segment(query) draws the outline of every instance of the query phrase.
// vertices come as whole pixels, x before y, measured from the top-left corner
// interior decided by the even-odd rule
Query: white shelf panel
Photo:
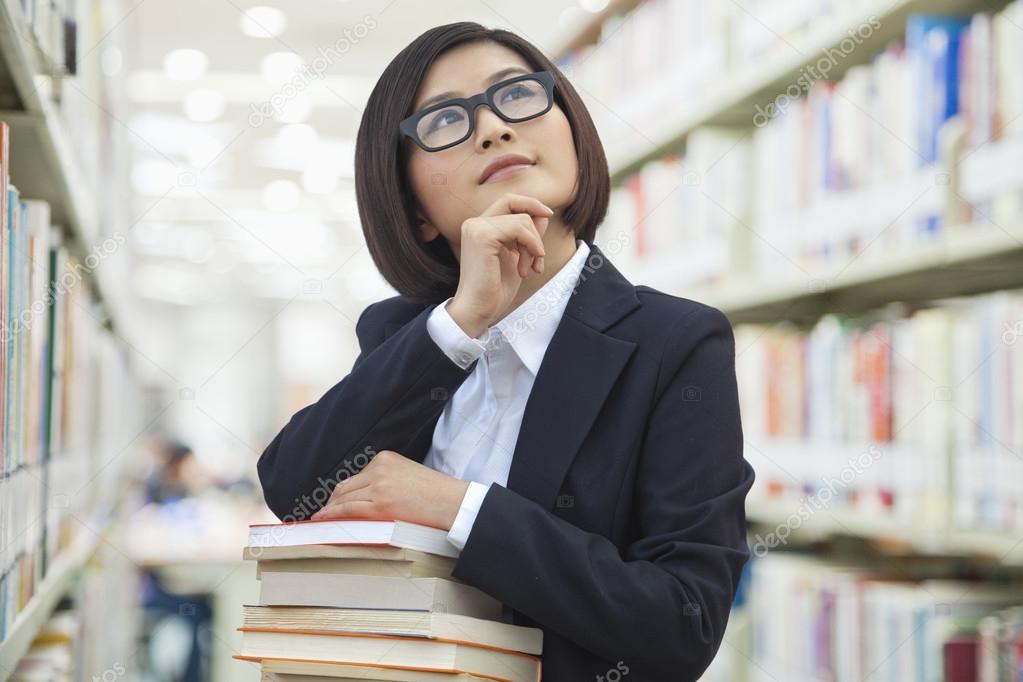
[[[783,319],[813,318],[823,312],[856,314],[895,301],[917,301],[980,293],[1008,288],[1023,287],[1023,223],[1022,219],[1004,227],[980,224],[954,227],[932,243],[872,260],[864,258],[810,272],[808,276],[778,280],[733,278],[727,286],[698,289],[671,287],[668,272],[657,278],[665,287],[666,292],[699,300],[722,310],[734,324],[749,322],[771,322]]]

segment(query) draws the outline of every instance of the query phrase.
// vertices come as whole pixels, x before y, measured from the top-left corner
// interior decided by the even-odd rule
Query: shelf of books
[[[85,669],[102,674],[108,666],[127,662],[130,637],[124,634],[133,610],[123,597],[126,571],[131,570],[106,537],[119,510],[125,465],[143,428],[131,349],[118,333],[114,304],[121,299],[110,284],[126,257],[116,252],[125,241],[117,236],[118,176],[110,170],[118,160],[118,135],[112,127],[110,108],[117,98],[100,63],[112,54],[96,47],[118,19],[115,3],[56,3],[41,1],[0,0],[0,413],[3,464],[0,473],[0,679],[92,679]]]
[[[595,238],[628,278],[721,308],[733,322],[746,456],[758,474],[746,504],[751,555],[722,647],[705,680],[1010,679],[1023,673],[1023,287],[1023,1],[920,0],[705,3],[694,0],[655,0],[612,7],[567,43],[558,61],[586,100],[608,152],[614,185],[609,211]]]

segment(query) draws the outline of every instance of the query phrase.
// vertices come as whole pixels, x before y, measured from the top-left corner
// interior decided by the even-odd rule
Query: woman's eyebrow
[[[517,66],[502,69],[492,74],[486,81],[487,84],[492,84],[502,79],[507,76],[517,73],[525,74],[530,73],[527,69]],[[443,100],[458,96],[459,93],[455,91],[447,91],[430,97],[421,103],[417,109],[421,109]]]

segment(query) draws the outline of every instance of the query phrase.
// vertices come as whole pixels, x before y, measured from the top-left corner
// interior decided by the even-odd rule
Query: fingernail
[[[540,256],[537,260],[539,266],[540,272],[542,272],[544,268],[544,257]]]

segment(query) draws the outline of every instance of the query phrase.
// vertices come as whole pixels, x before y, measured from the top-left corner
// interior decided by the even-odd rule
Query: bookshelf
[[[110,520],[115,509],[100,515],[99,532],[90,527],[78,533],[72,545],[59,554],[38,586],[36,594],[12,625],[10,635],[0,643],[0,660],[7,662],[16,662],[25,654],[36,634],[49,617],[59,599],[65,595],[83,567],[98,551],[110,526]],[[10,671],[0,667],[0,679],[6,679]]]
[[[55,89],[34,41],[27,33],[28,21],[18,0],[0,0],[0,73],[6,76],[0,83],[10,89],[0,100],[0,116],[11,128],[11,174],[23,196],[44,200],[50,205],[53,222],[67,229],[71,251],[78,257],[84,257],[88,245],[100,236],[98,208],[86,190],[85,171],[73,153],[70,133],[58,117],[57,106],[51,99]],[[99,287],[93,287],[107,324],[113,328],[114,316]]]
[[[1023,288],[1023,117],[1018,80],[1006,75],[1018,61],[998,27],[1019,26],[1020,3],[961,0],[897,0],[848,3],[786,3],[769,0],[719,7],[681,0],[610,7],[555,54],[587,102],[607,151],[613,186],[609,214],[595,237],[629,279],[720,308],[735,327],[746,454],[759,475],[747,501],[752,573],[763,574],[740,590],[718,658],[703,679],[860,679],[872,670],[901,679],[925,669],[926,679],[940,679],[941,642],[932,632],[923,647],[886,652],[885,641],[908,641],[912,629],[868,641],[871,658],[828,643],[856,641],[854,626],[869,640],[879,623],[948,616],[918,611],[928,603],[927,579],[941,576],[960,589],[972,579],[1006,581],[1009,607],[1023,604],[1023,546],[1019,454],[1019,344],[997,338],[1023,329],[1017,289]],[[909,44],[911,30],[943,20],[919,15],[963,15],[972,41],[935,80],[955,78],[958,110],[936,124],[903,102],[917,93],[921,42]],[[884,460],[803,516],[846,459],[874,443],[885,449]],[[829,50],[843,53],[828,73],[800,90],[776,116],[754,120]],[[831,608],[837,585],[868,600],[871,622]],[[863,593],[827,576],[852,556],[860,565]],[[962,608],[998,623],[1013,616],[967,599]],[[787,578],[778,566],[799,555],[814,557]],[[840,49],[852,29],[867,24],[854,50]],[[785,621],[806,599],[821,606]],[[966,620],[955,644],[960,647],[977,622]],[[840,376],[859,377],[823,390]],[[772,632],[798,633],[775,641]],[[986,649],[976,657],[994,665]]]
[[[119,3],[88,3],[67,10],[63,3],[0,0],[0,119],[7,127],[8,154],[0,160],[0,170],[10,183],[1,222],[3,229],[4,372],[0,384],[8,401],[0,484],[0,577],[0,681],[8,679],[39,633],[52,625],[55,608],[78,624],[73,640],[74,679],[92,678],[87,671],[108,666],[112,655],[128,664],[133,636],[131,593],[125,580],[133,574],[110,540],[125,501],[126,467],[138,450],[137,440],[144,430],[142,393],[130,344],[123,338],[125,310],[114,310],[126,295],[113,290],[120,262],[97,257],[97,248],[121,226],[117,205],[124,203],[120,181],[105,164],[123,162],[117,132],[107,119],[115,115],[117,93],[100,69],[101,50],[85,50],[105,40],[116,45],[118,38],[109,32],[121,15]],[[62,41],[74,30],[73,69]],[[111,599],[108,591],[115,589],[124,596]]]
[[[564,56],[587,45],[595,43],[599,38],[601,26],[613,16],[626,14],[640,4],[641,0],[611,0],[605,8],[599,12],[593,14],[575,31],[565,39],[564,43],[551,52],[551,58],[555,61]]]
[[[676,93],[668,74],[664,86],[647,88],[648,96],[607,105],[618,113],[614,118],[651,120],[651,126],[643,125],[643,140],[628,135],[621,129],[606,128],[612,121],[605,121],[608,160],[613,182],[618,182],[650,160],[674,151],[692,130],[706,125],[748,126],[757,105],[765,106],[797,79],[802,71],[828,49],[837,48],[851,27],[874,15],[880,24],[848,57],[840,61],[829,73],[830,78],[839,78],[852,66],[864,63],[864,58],[883,48],[886,43],[903,36],[906,18],[912,13],[955,14],[997,10],[1007,4],[1007,0],[988,2],[973,0],[869,0],[863,2],[837,4],[842,13],[816,26],[806,35],[791,43],[791,49],[777,52],[762,60],[731,65],[711,88],[679,106],[674,99],[663,99]],[[590,41],[581,36],[568,44],[576,46]],[[593,34],[593,29],[588,29],[586,36]],[[621,144],[613,143],[617,139],[623,139]]]

